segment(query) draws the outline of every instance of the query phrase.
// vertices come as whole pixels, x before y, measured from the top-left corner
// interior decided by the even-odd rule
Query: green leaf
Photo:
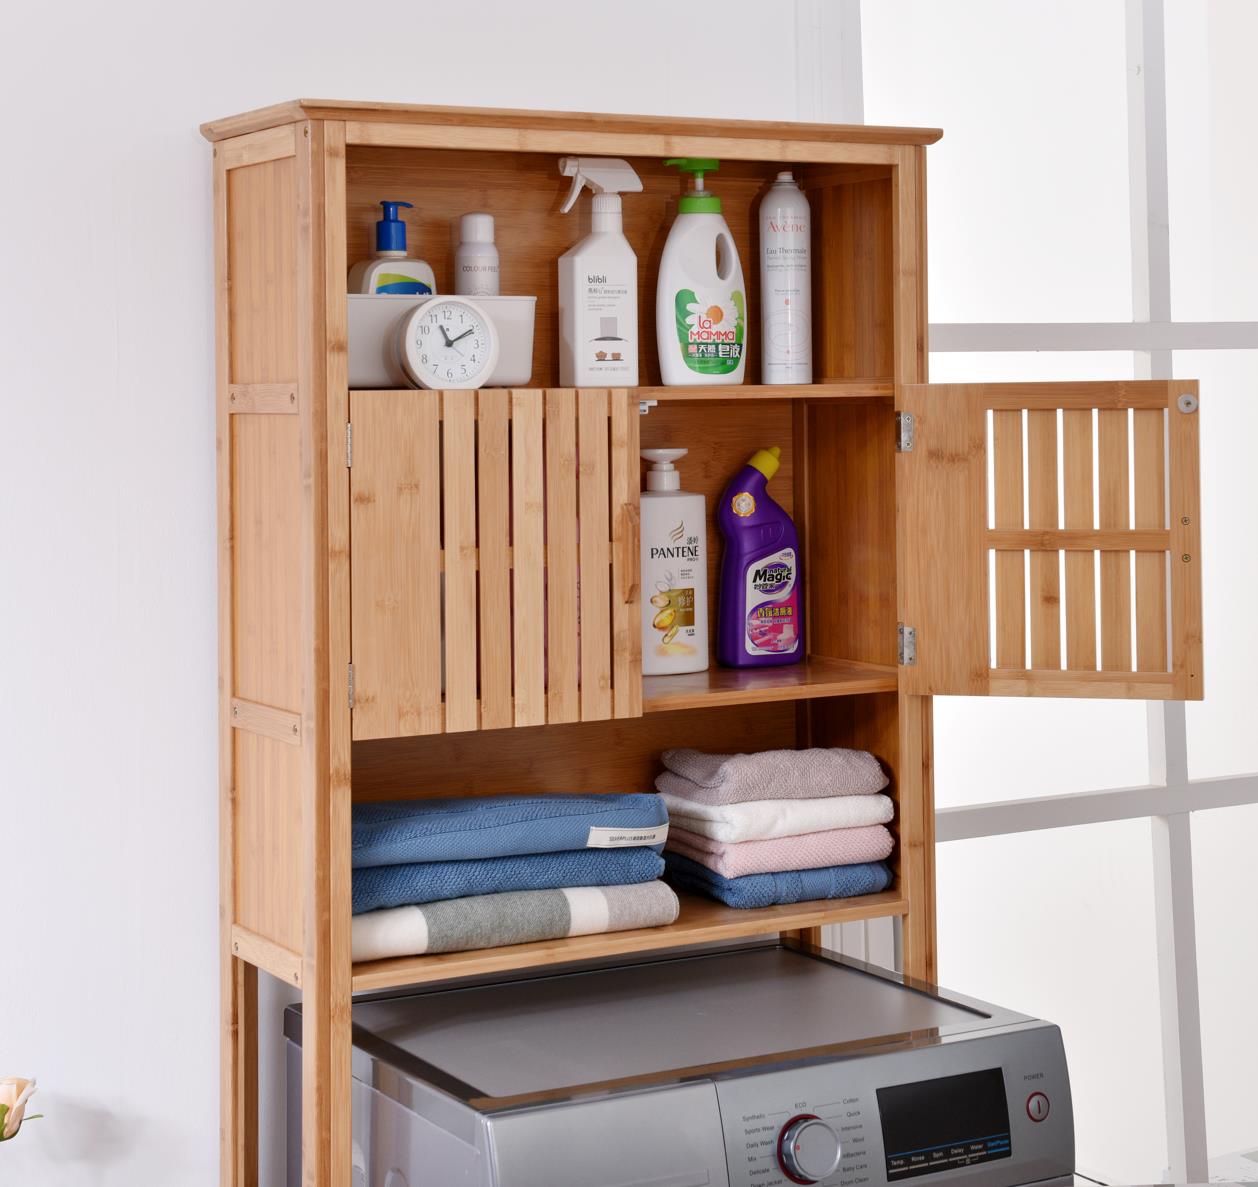
[[[3,1135],[4,1134],[5,1120],[9,1110],[8,1106],[4,1104],[0,1104],[0,1141],[6,1140]]]

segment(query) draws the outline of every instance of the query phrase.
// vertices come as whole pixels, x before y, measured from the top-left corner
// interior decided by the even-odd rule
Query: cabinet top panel
[[[202,124],[201,133],[212,142],[303,120],[342,120],[355,123],[393,125],[436,125],[552,132],[612,131],[628,135],[739,138],[765,140],[886,145],[924,145],[936,142],[943,133],[938,129],[697,118],[440,106],[315,99],[297,99]]]

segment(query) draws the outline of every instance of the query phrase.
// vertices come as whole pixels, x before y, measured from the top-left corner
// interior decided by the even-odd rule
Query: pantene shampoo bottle
[[[724,541],[718,602],[717,652],[720,663],[733,668],[790,664],[804,659],[803,599],[797,532],[790,517],[765,489],[781,465],[779,447],[757,451],[726,487],[716,516]]]
[[[675,463],[689,451],[685,449],[643,449],[640,455],[650,463],[641,497],[641,523],[642,674],[660,675],[702,671],[708,667],[707,562],[705,499],[701,494],[683,492]]]
[[[658,277],[656,302],[657,344],[662,378],[665,385],[723,385],[743,383],[746,359],[747,307],[745,286],[734,240],[721,213],[721,199],[704,189],[704,175],[719,167],[716,159],[676,158],[664,162],[694,175],[694,188],[679,199],[679,211],[664,247]]]
[[[560,332],[559,350],[560,384],[565,387],[634,386],[638,385],[637,258],[623,232],[621,192],[641,192],[642,182],[626,161],[612,158],[569,157],[559,160],[561,173],[574,179],[562,212],[570,211],[585,185],[593,190],[591,233],[562,255],[558,264]]]
[[[760,204],[760,302],[762,327],[761,382],[765,384],[810,384],[812,380],[811,322],[810,205],[790,172],[781,172]]]

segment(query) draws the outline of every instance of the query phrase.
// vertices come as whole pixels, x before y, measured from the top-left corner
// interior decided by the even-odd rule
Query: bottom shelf
[[[353,992],[370,991],[687,945],[754,936],[832,924],[907,914],[908,902],[897,889],[880,893],[846,900],[822,900],[750,910],[733,909],[707,898],[680,893],[681,908],[677,921],[669,926],[583,936],[447,954],[395,958],[353,965]]]

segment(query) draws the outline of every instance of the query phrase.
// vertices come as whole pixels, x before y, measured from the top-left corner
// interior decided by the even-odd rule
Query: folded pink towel
[[[848,795],[869,795],[881,791],[889,782],[877,759],[869,752],[836,748],[814,748],[799,750],[774,750],[748,754],[707,754],[687,747],[665,750],[661,757],[667,769],[656,778],[656,787],[661,792],[703,804],[722,805],[758,800],[787,799],[808,799]]]
[[[727,878],[734,878],[749,874],[770,873],[879,861],[888,857],[894,847],[893,836],[885,826],[874,825],[830,830],[770,839],[732,843],[715,840],[674,826],[670,828],[666,849],[679,853]]]

